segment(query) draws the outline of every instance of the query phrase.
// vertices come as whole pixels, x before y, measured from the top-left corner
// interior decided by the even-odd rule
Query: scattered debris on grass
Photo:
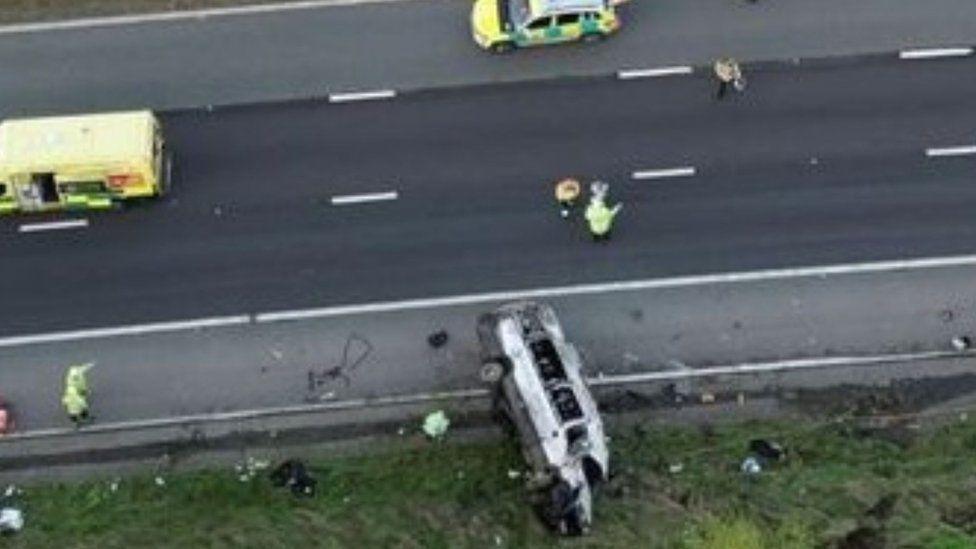
[[[425,434],[432,439],[441,439],[447,432],[450,425],[450,421],[443,410],[437,410],[427,415],[423,423],[422,429]]]

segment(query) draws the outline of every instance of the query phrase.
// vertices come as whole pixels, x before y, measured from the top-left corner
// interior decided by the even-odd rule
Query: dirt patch
[[[870,387],[854,385],[844,385],[823,389],[802,389],[795,391],[794,404],[805,411],[827,415],[844,415],[863,416],[885,414],[906,414],[918,412],[954,399],[976,392],[976,374],[932,378],[894,380],[886,387]]]

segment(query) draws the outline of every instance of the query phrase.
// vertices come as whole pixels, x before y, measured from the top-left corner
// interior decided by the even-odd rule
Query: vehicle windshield
[[[507,0],[509,3],[509,18],[514,27],[522,27],[527,23],[531,13],[530,11],[529,0]]]

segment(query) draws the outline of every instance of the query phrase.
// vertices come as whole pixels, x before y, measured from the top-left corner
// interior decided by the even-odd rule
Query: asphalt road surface
[[[334,92],[380,88],[407,89],[570,75],[608,74],[619,69],[703,63],[725,54],[748,60],[843,55],[917,47],[972,46],[976,35],[976,3],[971,0],[813,0],[774,0],[751,4],[743,0],[634,0],[622,8],[623,30],[602,44],[539,48],[501,57],[480,52],[469,37],[469,0],[413,0],[403,2],[143,24],[0,35],[0,116],[126,108],[170,108],[313,96]]]
[[[89,361],[98,363],[89,378],[93,389],[92,405],[97,424],[299,405],[307,403],[478,388],[479,359],[475,330],[476,317],[496,306],[495,302],[228,327],[0,348],[0,391],[16,408],[20,430],[69,427],[60,402],[64,372],[68,364]],[[858,356],[947,350],[952,336],[973,333],[976,320],[975,266],[868,274],[838,275],[556,297],[545,299],[558,312],[568,338],[581,349],[589,376],[660,371],[810,357]],[[702,379],[703,386],[731,392],[743,385],[782,387],[786,374],[752,375]],[[803,386],[869,381],[866,366],[852,368],[808,370]],[[879,373],[893,377],[948,374],[943,365],[922,362],[884,366]],[[448,344],[434,350],[425,338],[435,330],[447,330]],[[318,373],[324,385],[309,388],[308,372]],[[116,444],[124,444],[137,441],[120,433]],[[16,450],[0,443],[0,458]],[[971,356],[960,368],[972,371]]]
[[[0,335],[518,288],[749,269],[968,253],[976,251],[974,157],[926,157],[926,148],[972,145],[976,139],[976,73],[972,59],[942,61],[861,63],[819,67],[775,68],[750,74],[747,93],[715,102],[713,82],[705,75],[634,81],[576,80],[422,93],[383,102],[344,104],[302,102],[171,113],[164,120],[178,168],[176,185],[169,198],[121,211],[89,216],[89,228],[21,234],[18,225],[39,219],[6,219],[0,222],[0,277],[5,287]],[[591,244],[581,220],[561,221],[552,200],[551,182],[565,175],[606,178],[625,206],[609,244]],[[695,166],[694,177],[632,181],[633,171]],[[335,197],[392,192],[396,199],[335,205]]]

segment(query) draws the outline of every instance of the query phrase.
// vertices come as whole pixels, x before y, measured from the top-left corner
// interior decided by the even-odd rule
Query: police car
[[[580,40],[597,41],[617,30],[620,25],[615,6],[620,2],[613,0],[475,0],[471,15],[471,27],[474,40],[481,48],[498,53],[510,51],[515,48]]]

